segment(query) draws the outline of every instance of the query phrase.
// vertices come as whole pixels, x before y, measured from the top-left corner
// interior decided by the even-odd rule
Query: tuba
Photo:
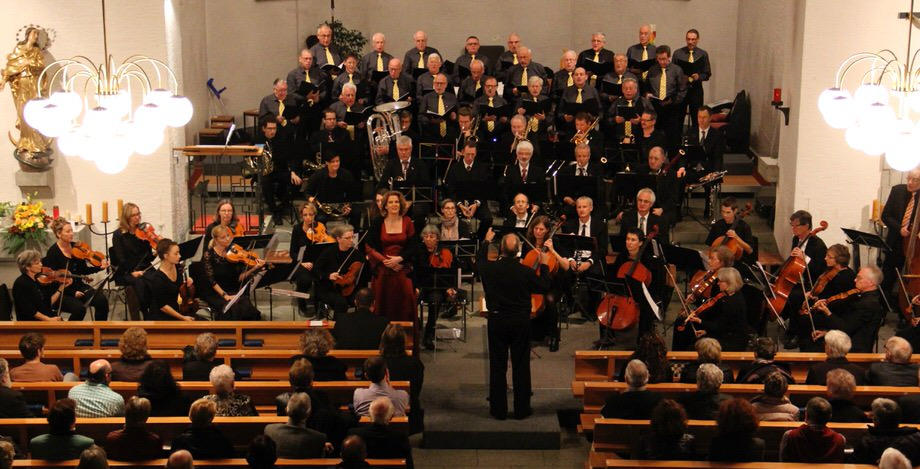
[[[393,140],[402,133],[398,111],[409,106],[407,101],[398,101],[377,105],[374,109],[374,113],[370,115],[366,123],[371,153],[371,161],[376,179],[381,180],[389,155],[381,155],[377,153],[376,147],[389,147]]]

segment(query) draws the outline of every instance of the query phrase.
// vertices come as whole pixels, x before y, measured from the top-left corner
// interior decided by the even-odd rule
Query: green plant
[[[352,30],[344,27],[341,21],[336,19],[331,23],[327,21],[325,23],[333,29],[333,44],[338,47],[342,54],[342,57],[350,53],[355,55],[361,57],[364,47],[368,43],[368,39],[358,30]]]
[[[0,218],[2,218],[10,216],[12,212],[13,203],[8,201],[4,202],[0,202]]]

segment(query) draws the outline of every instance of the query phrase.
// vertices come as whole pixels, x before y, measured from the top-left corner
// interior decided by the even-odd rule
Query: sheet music
[[[239,299],[246,291],[248,289],[249,281],[247,284],[242,287],[228,302],[223,309],[223,313],[226,314],[229,310]]]
[[[642,288],[644,296],[648,304],[659,321],[663,320],[660,313],[659,308],[655,301],[653,299],[646,285],[642,282]]]
[[[301,268],[301,264],[303,261],[303,257],[305,253],[306,246],[302,246],[299,250],[295,259],[296,264],[289,275],[286,279],[286,281],[291,282],[296,272]]]

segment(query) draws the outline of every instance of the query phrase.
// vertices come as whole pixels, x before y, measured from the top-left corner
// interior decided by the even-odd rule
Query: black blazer
[[[592,252],[592,258],[595,263],[604,262],[609,243],[609,239],[607,222],[602,218],[593,213],[592,214],[589,228],[591,237],[595,238],[597,245],[597,249]],[[573,234],[580,234],[580,222],[576,216],[575,218],[566,221],[562,228],[562,233]]]
[[[32,413],[28,410],[26,402],[21,392],[4,386],[0,386],[0,418],[22,418],[33,417]]]
[[[811,281],[816,281],[817,277],[823,273],[826,269],[826,264],[825,257],[827,249],[826,245],[822,239],[817,236],[813,236],[808,238],[804,251],[805,255],[810,258],[807,269],[808,273],[804,278],[809,287]],[[793,236],[792,243],[793,248],[797,247],[801,241],[797,237]]]
[[[354,313],[342,315],[336,322],[332,333],[335,338],[337,349],[357,349],[362,350],[377,349],[380,343],[381,335],[389,322],[387,318],[379,316],[364,308],[358,308]]]
[[[707,170],[714,171],[720,171],[723,167],[723,157],[725,149],[725,139],[721,129],[710,127],[706,132],[706,136],[701,145],[706,157],[704,164]],[[691,142],[695,143],[699,141],[699,127],[693,127],[690,131]]]
[[[535,184],[544,196],[545,186],[545,168],[534,163],[532,158],[528,166],[526,181],[522,180],[520,167],[516,163],[508,166],[503,183],[506,200],[510,202],[517,193],[522,191],[522,187],[526,184]],[[531,199],[531,203],[536,202]]]
[[[405,183],[417,186],[429,186],[431,183],[429,170],[426,164],[418,158],[410,158],[408,169],[406,172]],[[387,163],[382,174],[382,176],[377,186],[378,190],[385,187],[388,187],[391,179],[395,182],[401,180],[403,176],[402,171],[402,162],[397,158],[391,158]]]
[[[658,233],[655,237],[663,244],[669,244],[669,236],[667,222],[662,218],[650,212],[646,221],[646,226],[649,231],[654,225],[658,225]],[[620,227],[620,236],[624,239],[628,229],[638,227],[638,212],[634,209],[630,209],[623,212]],[[623,246],[614,246],[614,250],[622,251]]]
[[[903,260],[903,239],[900,232],[903,217],[912,194],[907,189],[906,184],[899,184],[892,187],[881,215],[882,222],[888,227],[888,232],[886,236],[886,242],[892,249],[892,255],[899,265]]]
[[[829,358],[824,362],[817,363],[811,366],[807,375],[805,384],[814,385],[826,385],[826,373],[832,370],[840,368],[850,372],[855,378],[856,386],[866,385],[866,381],[865,377],[866,369],[856,364],[850,362],[844,357],[841,358]]]

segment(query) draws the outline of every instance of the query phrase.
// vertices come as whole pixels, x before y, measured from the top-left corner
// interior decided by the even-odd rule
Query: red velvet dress
[[[403,216],[402,232],[393,234],[387,233],[385,223],[381,223],[380,237],[382,253],[369,246],[367,252],[371,264],[374,268],[374,276],[372,287],[375,294],[375,314],[386,317],[392,321],[410,321],[415,322],[417,318],[417,300],[412,282],[408,275],[408,269],[412,262],[404,263],[405,267],[397,273],[384,265],[382,261],[385,257],[400,256],[414,235],[414,227],[410,218]]]

